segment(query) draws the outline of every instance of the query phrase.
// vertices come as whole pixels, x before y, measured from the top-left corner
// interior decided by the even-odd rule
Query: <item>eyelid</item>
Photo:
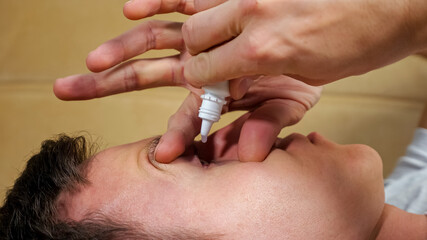
[[[155,160],[155,150],[157,146],[159,143],[161,136],[157,136],[146,145],[147,147],[146,151],[147,153],[147,158],[150,164],[155,167],[155,168],[159,170],[164,170],[160,168],[160,164]]]
[[[159,170],[164,171],[165,169],[164,170],[165,165],[156,161],[155,158],[155,150],[157,146],[159,143],[161,136],[157,136],[149,142],[146,146],[147,159],[152,166]],[[208,166],[214,162],[212,161],[204,160],[198,158],[199,162],[200,165],[204,168],[210,167]],[[198,156],[198,150],[195,145],[192,145],[192,151],[193,149],[195,155]]]

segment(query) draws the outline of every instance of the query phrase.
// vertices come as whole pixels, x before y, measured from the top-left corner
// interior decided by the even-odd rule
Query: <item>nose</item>
[[[311,141],[305,136],[301,134],[297,133],[292,133],[278,142],[276,145],[276,147],[286,151],[288,151],[292,148],[307,144],[311,144]]]
[[[311,133],[307,135],[307,137],[310,141],[310,142],[314,144],[327,143],[325,142],[329,143],[333,143],[333,142],[329,140],[325,137],[317,132],[311,132]]]

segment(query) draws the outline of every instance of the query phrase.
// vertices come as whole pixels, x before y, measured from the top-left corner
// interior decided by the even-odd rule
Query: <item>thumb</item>
[[[249,77],[243,77],[239,79],[230,80],[229,85],[229,89],[231,98],[234,100],[238,100],[244,97],[244,96],[252,84],[254,80],[258,78],[258,76],[251,76]]]

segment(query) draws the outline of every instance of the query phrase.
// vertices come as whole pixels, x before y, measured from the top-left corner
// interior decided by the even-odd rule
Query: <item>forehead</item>
[[[148,173],[139,163],[140,158],[144,158],[145,154],[145,146],[149,141],[148,139],[137,142],[113,147],[102,151],[93,156],[87,166],[86,176],[90,183],[84,186],[77,191],[70,193],[64,193],[61,198],[67,207],[69,217],[75,220],[81,219],[87,213],[93,212],[93,210],[99,210],[106,212],[116,208],[119,203],[129,197],[129,192],[137,191],[133,189],[136,183],[140,185],[148,178]]]

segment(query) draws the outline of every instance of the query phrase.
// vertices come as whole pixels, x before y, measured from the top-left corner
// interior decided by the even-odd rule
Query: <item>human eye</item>
[[[194,156],[195,157],[196,157],[199,162],[200,162],[201,166],[206,168],[207,167],[211,164],[212,161],[211,161],[204,159],[199,155],[198,150],[196,146],[196,145],[193,144],[191,147],[191,150]]]
[[[200,158],[196,147],[194,144],[187,148],[187,150],[179,157],[184,157],[191,156],[191,162],[195,161],[203,167],[205,168],[209,166],[211,163],[211,161]],[[155,138],[148,144],[147,149],[147,157],[150,163],[155,167],[159,169],[161,164],[155,160],[155,150],[160,141],[161,136],[159,136]]]
[[[199,160],[202,166],[204,167],[208,167],[209,166],[211,162],[206,160],[200,159],[199,157]]]

